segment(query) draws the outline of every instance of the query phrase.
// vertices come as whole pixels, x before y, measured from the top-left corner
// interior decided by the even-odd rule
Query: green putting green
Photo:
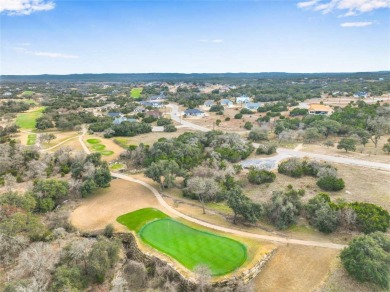
[[[106,147],[105,145],[101,144],[93,144],[92,149],[97,150],[95,151],[100,151],[105,149]]]
[[[133,212],[122,215],[117,218],[117,222],[118,222],[124,225],[131,230],[133,230],[137,232],[146,224],[152,221],[165,218],[169,218],[169,216],[162,212],[157,209],[151,208],[145,208]]]
[[[93,138],[89,139],[87,139],[87,142],[90,144],[97,144],[101,142],[101,140]]]
[[[117,163],[115,164],[110,166],[110,169],[113,170],[118,170],[123,168],[126,166],[123,164]]]
[[[223,275],[234,271],[244,263],[247,257],[246,246],[237,241],[211,233],[197,230],[174,220],[167,218],[154,221],[144,226],[139,233],[143,241],[158,250],[173,257],[186,267],[192,270],[199,265],[207,265],[213,276]]]

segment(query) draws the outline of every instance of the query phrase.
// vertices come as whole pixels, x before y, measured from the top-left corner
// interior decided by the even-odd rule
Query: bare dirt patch
[[[317,287],[325,280],[331,269],[331,265],[338,255],[339,251],[335,250],[313,247],[306,247],[290,245],[285,245],[279,247],[276,253],[271,260],[266,266],[264,270],[254,279],[255,291],[311,291]]]
[[[111,182],[111,187],[104,189],[100,189],[97,193],[82,201],[80,205],[73,211],[70,217],[71,223],[77,228],[84,231],[94,231],[103,229],[108,224],[114,224],[116,230],[121,231],[128,231],[126,227],[116,222],[117,217],[126,213],[147,207],[154,207],[158,209],[159,205],[153,194],[147,189],[139,184],[117,179],[116,179]]]

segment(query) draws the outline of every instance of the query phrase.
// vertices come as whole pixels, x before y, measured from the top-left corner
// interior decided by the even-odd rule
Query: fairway
[[[131,89],[131,90],[130,94],[132,98],[138,98],[140,97],[143,90],[143,88],[135,88]]]
[[[145,208],[129,213],[125,214],[117,218],[117,222],[118,222],[124,225],[131,230],[133,230],[137,232],[146,224],[152,221],[165,218],[169,218],[169,216],[162,212],[154,208]]]
[[[207,265],[213,276],[224,275],[233,271],[242,265],[247,258],[246,247],[237,241],[231,239],[195,229],[171,219],[167,218],[154,221],[144,226],[139,233],[142,240],[151,246],[164,253],[170,255],[190,270],[194,270],[197,265]]]
[[[44,109],[44,107],[40,107],[32,111],[27,112],[18,114],[17,118],[16,119],[16,125],[23,129],[35,129],[36,123],[36,119],[40,117],[41,116]]]

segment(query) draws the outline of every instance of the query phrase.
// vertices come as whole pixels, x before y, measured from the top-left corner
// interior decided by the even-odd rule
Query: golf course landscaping
[[[22,129],[28,129],[30,130],[35,129],[36,125],[36,121],[42,114],[45,108],[44,107],[40,107],[33,110],[26,112],[18,114],[16,120],[16,125],[20,127]]]
[[[114,152],[110,150],[106,150],[105,148],[107,147],[105,145],[101,143],[101,140],[93,138],[89,139],[87,139],[87,143],[90,144],[93,151],[101,153],[104,156],[108,156],[114,154]]]
[[[199,230],[172,219],[164,213],[154,208],[144,208],[118,217],[117,221],[131,230],[136,232],[143,242],[163,253],[172,257],[192,271],[197,265],[207,265],[213,276],[220,276],[232,272],[241,266],[247,260],[247,249],[243,244],[235,240],[209,232]]]

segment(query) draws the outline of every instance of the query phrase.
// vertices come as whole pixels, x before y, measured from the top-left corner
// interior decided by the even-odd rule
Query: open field
[[[119,216],[117,219],[118,222],[124,225],[131,230],[138,232],[142,229],[143,226],[152,221],[160,219],[169,218],[169,216],[157,209],[153,208],[144,208],[136,211]]]
[[[31,96],[35,93],[32,91],[24,91],[22,94],[22,96]]]
[[[337,139],[334,139],[335,147],[327,147],[323,145],[313,144],[304,144],[301,150],[307,152],[312,152],[318,154],[322,154],[336,156],[352,158],[370,161],[377,162],[386,163],[390,164],[390,155],[384,153],[382,149],[384,145],[390,137],[390,136],[386,135],[388,136],[384,136],[379,140],[377,148],[374,147],[374,145],[371,141],[364,147],[361,145],[357,145],[356,148],[357,150],[354,152],[346,152],[343,150],[337,149]]]
[[[339,198],[348,201],[359,201],[377,204],[390,211],[390,180],[389,172],[379,170],[367,169],[355,166],[351,166],[340,164],[333,164],[338,170],[339,177],[344,179],[346,188],[338,192],[328,192],[333,200]],[[247,195],[258,202],[265,202],[270,199],[273,191],[286,189],[287,185],[291,185],[295,188],[303,188],[306,192],[303,201],[307,201],[320,192],[324,192],[316,184],[317,179],[312,177],[293,178],[281,174],[277,174],[275,182],[269,184],[255,185],[249,183],[246,178],[246,171],[239,176],[244,185],[244,190]]]
[[[132,88],[130,92],[131,97],[134,98],[138,98],[140,97],[143,90],[143,88]]]
[[[40,107],[38,108],[34,108],[30,110],[23,113],[18,114],[16,120],[16,125],[20,127],[22,129],[35,129],[36,121],[36,119],[40,117],[41,116],[44,109],[44,107]]]
[[[116,137],[112,139],[118,143],[121,147],[125,149],[130,145],[138,145],[141,143],[143,143],[147,145],[151,145],[156,142],[161,138],[166,138],[168,139],[177,137],[186,132],[193,132],[193,131],[187,128],[177,128],[179,129],[175,132],[155,132],[143,134],[133,137]]]
[[[270,262],[268,262],[263,271],[254,279],[255,291],[313,291],[326,279],[331,270],[332,263],[337,259],[339,251],[315,247],[306,247],[289,245],[280,246]]]
[[[140,236],[143,241],[164,253],[173,257],[186,267],[192,270],[201,264],[207,265],[214,276],[223,275],[233,271],[244,263],[246,259],[246,249],[244,245],[234,240],[207,232],[203,232],[171,219],[167,218],[151,222],[143,227],[140,231]]]

